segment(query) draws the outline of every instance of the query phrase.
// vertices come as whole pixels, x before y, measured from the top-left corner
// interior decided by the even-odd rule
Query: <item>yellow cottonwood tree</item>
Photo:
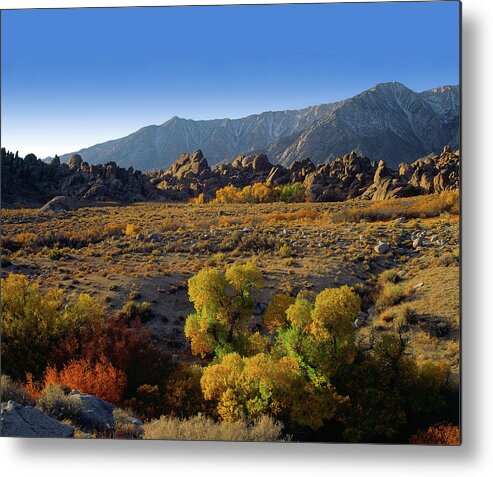
[[[230,265],[224,272],[215,268],[205,268],[189,280],[189,297],[196,311],[188,317],[185,326],[185,337],[191,341],[192,352],[203,357],[214,352],[218,355],[235,350],[247,353],[250,341],[253,340],[252,344],[257,351],[259,343],[258,337],[246,332],[247,319],[252,313],[255,302],[252,296],[252,289],[261,287],[263,282],[262,274],[255,265],[251,263]]]

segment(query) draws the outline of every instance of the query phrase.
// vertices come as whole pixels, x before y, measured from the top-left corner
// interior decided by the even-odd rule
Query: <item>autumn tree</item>
[[[241,192],[237,187],[231,186],[227,186],[217,190],[216,193],[215,202],[222,204],[227,204],[240,202]]]
[[[10,274],[6,279],[2,279],[2,364],[4,372],[16,379],[23,379],[27,373],[32,373],[35,378],[39,378],[50,361],[56,360],[55,352],[61,348],[75,354],[81,352],[81,344],[99,335],[103,325],[103,310],[88,294],[81,294],[77,298],[67,300],[62,290],[52,289],[42,292],[37,284],[31,283],[23,274]],[[65,361],[71,357],[66,355],[60,358]]]
[[[298,297],[294,303],[287,308],[286,313],[287,325],[279,329],[276,340],[276,349],[278,353],[288,356],[295,360],[304,371],[309,379],[316,384],[329,383],[331,377],[335,375],[339,367],[350,364],[354,358],[356,346],[354,336],[353,324],[361,305],[361,298],[348,286],[324,290],[315,297],[315,304],[303,297]]]
[[[255,302],[252,296],[252,290],[261,286],[263,282],[262,274],[252,262],[241,265],[232,265],[224,272],[215,268],[205,268],[189,280],[189,297],[196,311],[188,317],[185,326],[185,335],[191,343],[192,353],[204,356],[214,353],[218,355],[235,350],[247,353],[252,336],[247,332],[247,320],[251,316]],[[258,346],[258,336],[255,339]]]
[[[331,386],[316,387],[306,380],[296,361],[287,357],[276,358],[269,354],[261,353],[248,357],[243,357],[236,353],[231,353],[223,356],[220,361],[205,368],[201,380],[201,386],[205,399],[215,402],[217,415],[224,421],[232,422],[241,419],[255,420],[266,413],[298,425],[305,425],[316,429],[322,426],[325,420],[332,418],[342,399]]]
[[[287,294],[275,294],[268,306],[263,318],[264,324],[269,332],[274,332],[283,327],[288,326],[288,322],[286,313],[288,308],[294,303],[295,299]]]

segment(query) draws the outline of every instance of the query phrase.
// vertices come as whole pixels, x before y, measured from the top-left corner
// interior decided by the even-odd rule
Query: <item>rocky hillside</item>
[[[303,130],[316,119],[322,117],[332,110],[338,103],[310,107],[299,110],[271,112],[267,112],[238,119],[220,119],[196,121],[174,117],[160,126],[147,126],[126,137],[100,144],[78,151],[88,163],[99,163],[113,161],[123,167],[132,166],[145,171],[169,165],[184,151],[202,148],[207,154],[211,164],[216,164],[224,160],[233,158],[239,154],[265,150],[273,142],[282,137],[291,135]],[[61,156],[62,161],[67,160],[71,154]]]
[[[31,154],[23,158],[1,149],[1,171],[2,205],[39,205],[56,196],[67,196],[89,201],[115,201],[130,202],[157,198],[158,194],[155,188],[151,185],[147,176],[131,168],[124,169],[111,162],[104,165],[91,165],[81,159],[80,155],[72,155],[66,164],[55,158],[48,164]]]
[[[275,185],[301,183],[310,199],[317,202],[340,201],[360,197],[367,199],[378,200],[397,197],[406,197],[459,188],[459,151],[454,152],[447,145],[441,154],[428,156],[412,163],[401,163],[397,170],[387,166],[385,161],[373,162],[365,156],[361,157],[356,152],[338,157],[329,164],[316,164],[309,158],[299,161],[295,161],[287,167],[272,164],[265,154],[239,156],[231,163],[221,164],[211,168],[201,150],[195,151],[192,155],[184,154],[167,170],[150,173],[151,183],[159,189],[166,200],[187,200],[203,193],[206,199],[212,199],[218,189],[230,185],[240,188],[259,182],[265,182]]]
[[[2,149],[2,203],[8,205],[41,205],[51,199],[57,198],[45,206],[47,210],[69,209],[77,207],[76,202],[81,200],[89,202],[104,201],[132,202],[150,200],[173,201],[187,201],[203,193],[206,200],[214,199],[217,190],[226,186],[243,187],[261,182],[277,186],[297,183],[302,184],[308,198],[315,202],[341,201],[359,197],[376,200],[397,197],[405,197],[459,188],[459,151],[453,152],[447,145],[441,154],[427,156],[412,163],[402,163],[394,169],[381,160],[377,163],[355,152],[337,157],[330,163],[316,165],[309,157],[286,166],[271,163],[265,154],[240,155],[230,163],[224,163],[211,167],[200,149],[191,154],[184,153],[167,169],[143,174],[130,168],[125,170],[114,163],[102,165],[91,165],[84,161],[80,155],[72,155],[67,164],[61,163],[57,157],[48,164],[30,154],[23,159]]]
[[[417,94],[400,83],[384,83],[341,103],[328,114],[310,125],[307,129],[289,138],[283,138],[269,147],[268,151],[269,157],[275,157],[277,162],[287,165],[300,158],[309,156],[315,163],[329,162],[350,149],[356,150],[359,154],[381,159],[391,166],[396,168],[400,162],[411,162],[433,151],[439,151],[448,143],[454,148],[458,148],[459,114],[459,92],[457,87],[443,87]]]
[[[337,103],[325,104],[292,111],[267,112],[238,119],[221,119],[197,121],[175,117],[160,126],[148,126],[126,137],[110,141],[84,149],[78,152],[89,163],[113,162],[123,167],[131,166],[144,171],[168,166],[184,151],[203,150],[211,165],[230,160],[240,154],[266,153],[272,162],[287,165],[309,156],[314,163],[329,162],[350,150],[355,150],[360,154],[385,160],[388,165],[396,168],[401,161],[411,162],[433,151],[439,151],[448,143],[455,149],[459,146],[459,86],[444,86],[420,93],[416,93],[398,82],[380,84],[349,99]],[[62,161],[66,161],[72,154],[61,156]]]

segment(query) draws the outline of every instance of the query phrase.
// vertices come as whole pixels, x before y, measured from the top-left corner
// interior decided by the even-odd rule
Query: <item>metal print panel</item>
[[[1,288],[2,310],[1,361],[1,436],[38,437],[460,445],[460,436],[460,38],[460,3],[455,1],[179,7],[2,10]]]

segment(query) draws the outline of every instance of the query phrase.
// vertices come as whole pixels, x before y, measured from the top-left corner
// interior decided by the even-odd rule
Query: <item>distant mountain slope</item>
[[[342,102],[324,117],[316,121],[305,130],[290,137],[280,139],[269,147],[267,154],[278,162],[285,165],[309,156],[316,163],[331,161],[351,149],[374,160],[384,160],[391,166],[395,167],[401,162],[410,162],[429,153],[441,150],[448,143],[454,148],[458,148],[459,114],[459,94],[458,87],[443,87],[417,94],[398,82],[380,84],[354,97]]]
[[[157,168],[165,168],[175,161],[179,155],[186,151],[202,149],[207,156],[210,163],[215,164],[227,159],[231,159],[240,154],[246,154],[266,149],[272,142],[280,138],[303,130],[315,120],[328,114],[338,103],[308,107],[300,110],[267,112],[238,119],[192,120],[174,117],[160,126],[147,126],[124,138],[113,140],[77,151],[88,163],[102,163],[112,161],[123,167],[132,167],[145,171]],[[73,153],[61,156],[62,161],[66,161]]]
[[[77,152],[89,163],[102,163],[112,161],[123,167],[132,166],[143,171],[160,168],[166,169],[182,152],[201,149],[211,165],[233,158],[238,155],[259,152],[267,153],[271,162],[287,165],[309,156],[315,163],[328,162],[352,149],[375,160],[384,160],[393,168],[402,161],[410,162],[430,153],[442,150],[445,144],[450,144],[455,150],[459,145],[459,119],[460,111],[458,86],[443,86],[417,94],[398,82],[380,84],[349,99],[340,102],[309,107],[299,110],[267,112],[238,119],[190,120],[175,117],[160,126],[148,126],[126,137],[99,144]],[[71,153],[61,156],[61,160],[67,160]]]

